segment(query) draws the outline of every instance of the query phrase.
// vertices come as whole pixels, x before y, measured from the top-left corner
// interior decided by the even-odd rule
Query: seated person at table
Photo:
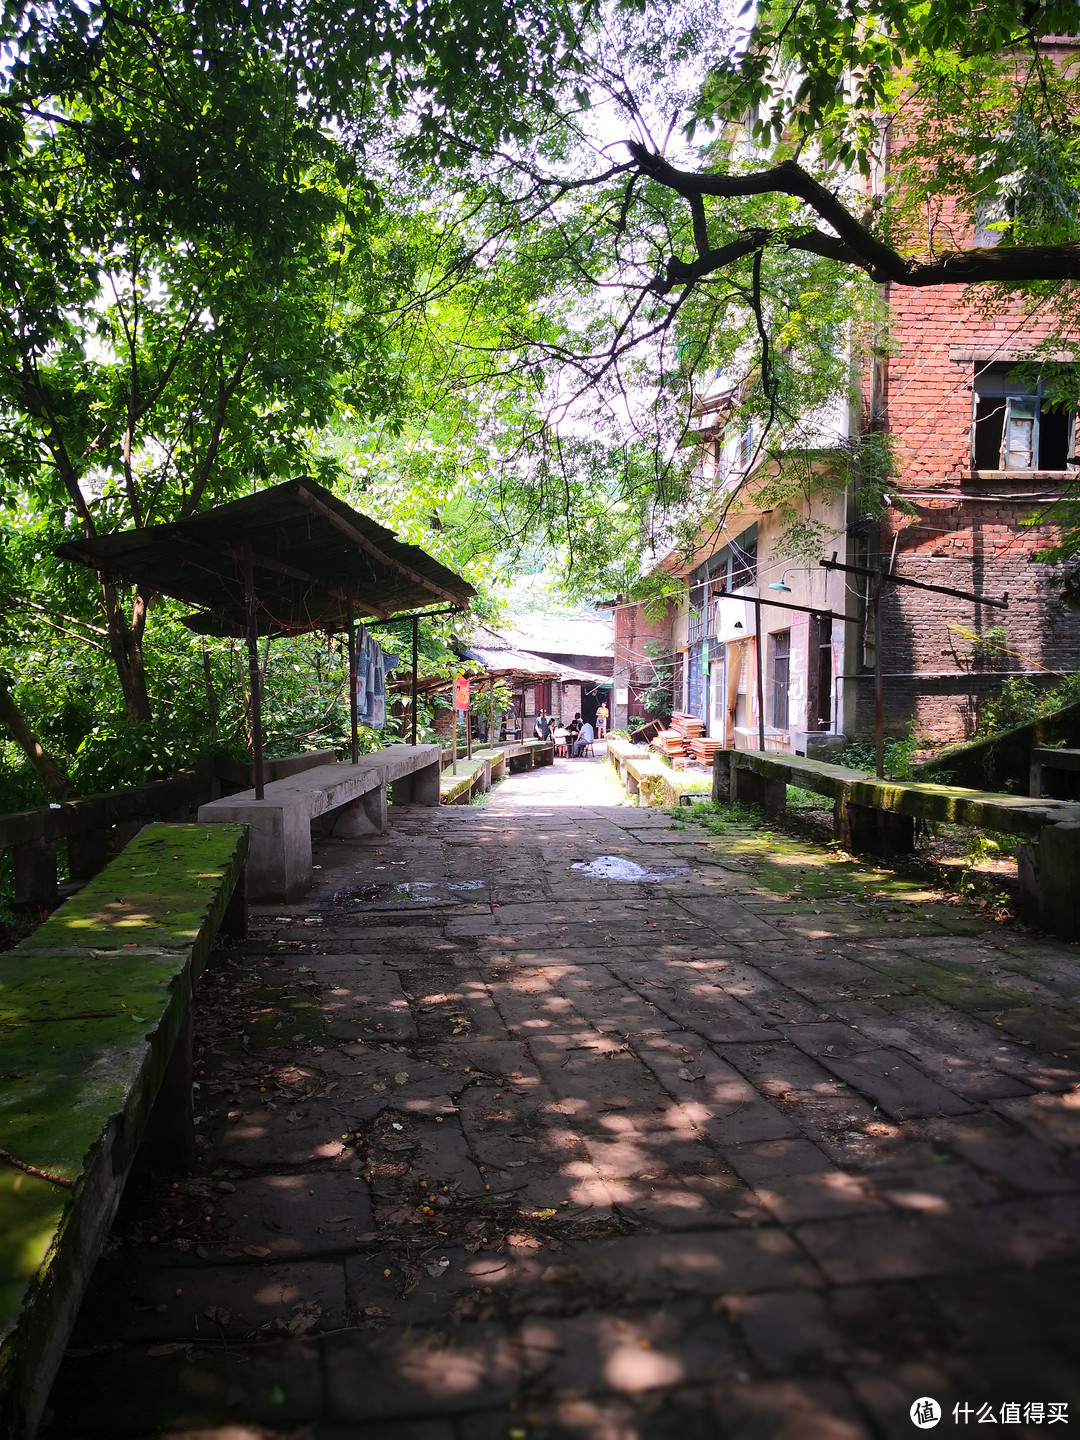
[[[567,734],[575,740],[582,724],[582,717],[580,712],[576,712],[573,718],[567,725]]]
[[[573,756],[579,758],[586,746],[592,743],[595,737],[593,727],[588,721],[581,724],[573,749]]]

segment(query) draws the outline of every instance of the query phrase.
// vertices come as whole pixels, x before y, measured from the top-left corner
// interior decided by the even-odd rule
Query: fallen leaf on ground
[[[305,1302],[293,1307],[293,1317],[288,1326],[289,1333],[296,1336],[305,1334],[317,1324],[323,1312],[321,1305],[314,1302]]]

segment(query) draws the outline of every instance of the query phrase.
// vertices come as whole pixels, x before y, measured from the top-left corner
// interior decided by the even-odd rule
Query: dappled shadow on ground
[[[922,1394],[951,1405],[1076,1402],[1075,1320],[1058,1302],[1080,1270],[1077,949],[984,921],[871,867],[841,864],[807,843],[734,826],[718,836],[646,809],[546,800],[564,780],[542,771],[514,778],[482,808],[397,813],[387,837],[318,846],[319,882],[305,905],[261,909],[250,942],[216,957],[200,992],[200,1157],[198,1173],[149,1179],[129,1196],[54,1392],[51,1435],[261,1434],[406,1440],[710,1440],[716,1436],[844,1439],[911,1433],[908,1408]],[[665,879],[609,879],[596,857],[619,856]]]

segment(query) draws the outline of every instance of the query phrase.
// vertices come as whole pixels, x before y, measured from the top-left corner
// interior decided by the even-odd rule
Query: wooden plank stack
[[[688,748],[695,759],[706,765],[711,765],[714,753],[723,748],[723,742],[718,738],[702,737],[691,739],[688,743]]]
[[[655,748],[662,754],[672,759],[683,756],[684,752],[683,736],[675,728],[661,731],[651,740],[651,748]]]
[[[704,735],[705,726],[699,717],[677,712],[672,715],[671,728],[662,731],[652,740],[651,745],[670,760],[676,768],[683,768],[694,762],[711,767],[713,754],[723,747],[722,740]]]
[[[704,736],[705,728],[704,724],[699,717],[678,712],[672,714],[671,729],[679,734],[686,743]]]

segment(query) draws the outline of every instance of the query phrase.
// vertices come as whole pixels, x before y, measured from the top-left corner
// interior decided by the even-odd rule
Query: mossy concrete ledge
[[[0,1373],[0,1435],[17,1440],[32,1436],[136,1152],[144,1138],[171,1146],[173,1163],[185,1167],[184,1144],[190,1133],[192,992],[220,926],[241,927],[247,826],[152,824],[143,829],[124,851],[15,949],[0,955]]]
[[[696,794],[709,794],[711,787],[710,776],[699,773],[677,771],[644,749],[621,737],[609,735],[605,739],[607,755],[627,793],[639,796],[639,804],[646,806],[679,806],[684,796]]]
[[[440,778],[441,804],[469,804],[475,793],[488,791],[491,783],[491,760],[478,753],[470,759],[458,758],[456,774],[452,769],[444,772]]]
[[[1080,804],[921,782],[880,780],[859,771],[789,755],[730,750],[724,763],[729,773],[729,799],[776,813],[785,809],[787,784],[830,796],[834,801],[834,834],[844,849],[889,854],[913,849],[915,820],[965,825],[1018,836],[1019,906],[1024,918],[1066,939],[1080,939]],[[715,761],[715,797],[722,782],[719,755]]]

